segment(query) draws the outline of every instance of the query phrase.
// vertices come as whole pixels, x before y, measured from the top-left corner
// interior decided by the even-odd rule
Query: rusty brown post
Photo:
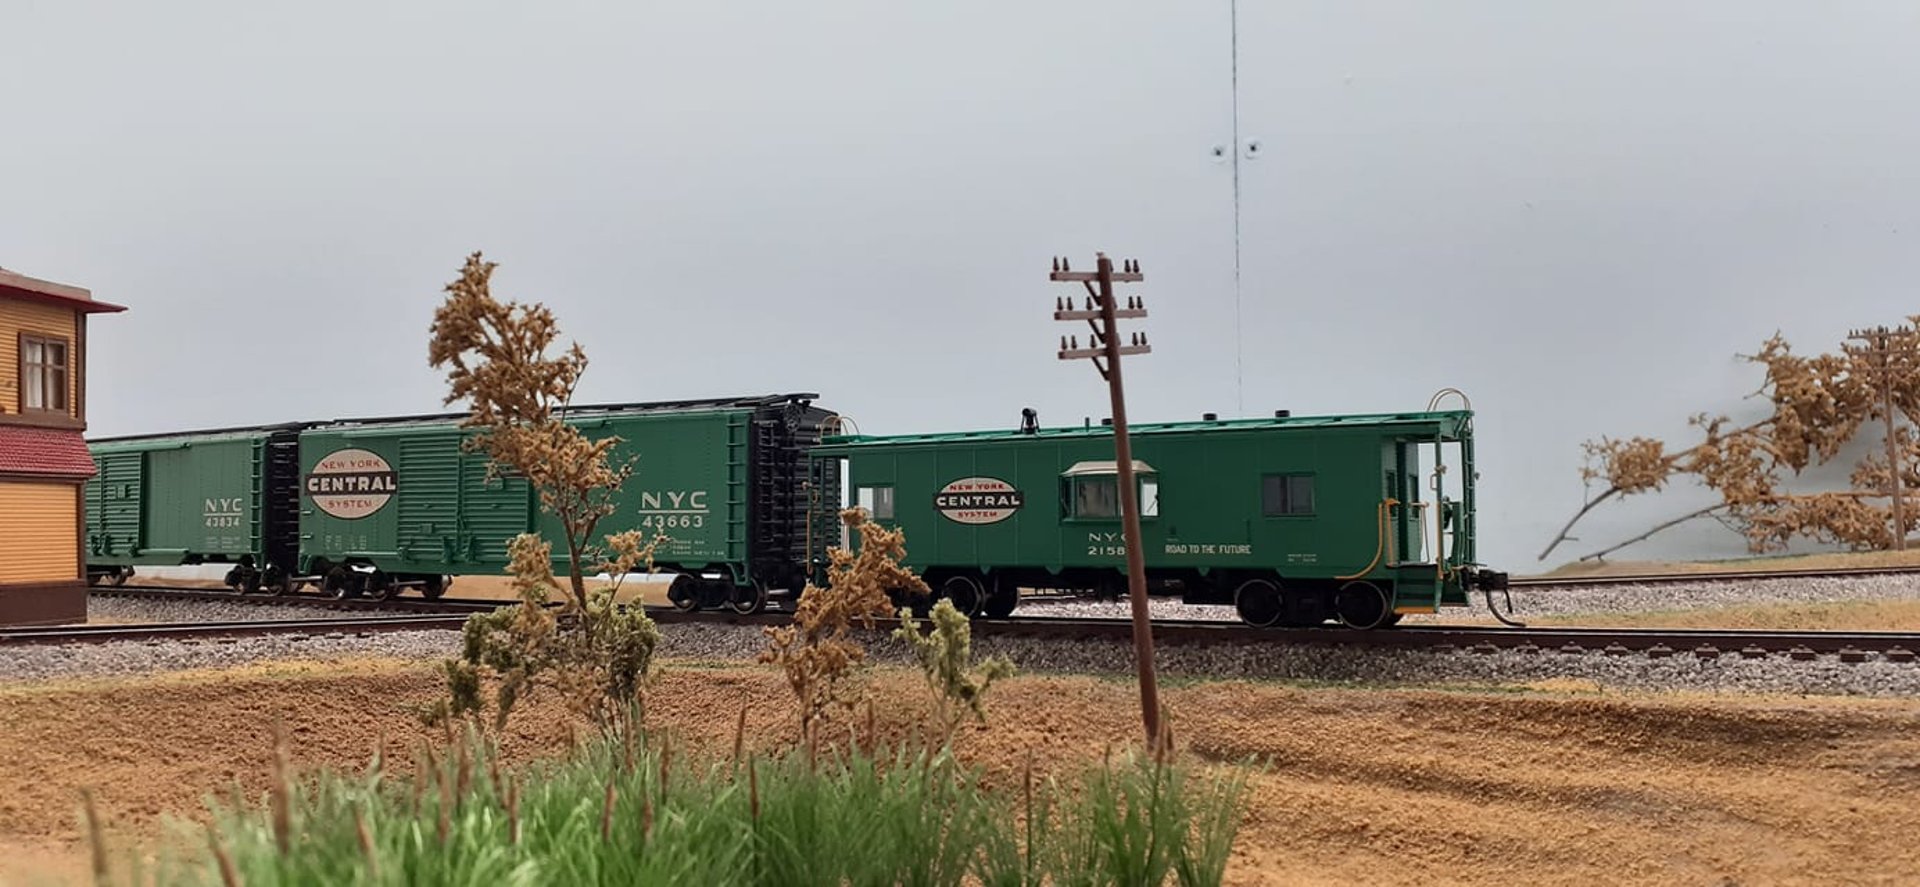
[[[1881,326],[1871,330],[1852,330],[1847,338],[1861,340],[1867,343],[1865,347],[1847,349],[1866,360],[1873,369],[1881,390],[1885,427],[1885,444],[1889,461],[1891,491],[1891,514],[1893,522],[1893,550],[1904,551],[1907,532],[1904,508],[1903,468],[1896,442],[1895,373],[1892,365],[1893,337],[1911,338],[1916,332],[1904,326],[1897,331]]]
[[[1055,320],[1085,320],[1093,330],[1087,348],[1080,348],[1076,337],[1063,337],[1058,357],[1064,360],[1091,359],[1109,385],[1132,614],[1143,721],[1149,748],[1161,753],[1162,732],[1155,674],[1150,616],[1146,591],[1139,511],[1125,409],[1120,357],[1150,352],[1144,333],[1133,333],[1127,345],[1121,345],[1116,322],[1122,318],[1145,318],[1144,301],[1133,297],[1123,309],[1115,303],[1113,283],[1143,281],[1137,261],[1128,260],[1117,274],[1105,253],[1097,253],[1096,272],[1072,272],[1066,259],[1056,258],[1050,280],[1082,282],[1089,294],[1085,308],[1076,310],[1070,298],[1056,302]]]

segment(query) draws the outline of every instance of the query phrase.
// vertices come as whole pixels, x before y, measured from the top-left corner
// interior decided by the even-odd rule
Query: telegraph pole
[[[1885,441],[1891,478],[1893,533],[1894,551],[1905,551],[1906,536],[1903,483],[1904,467],[1900,458],[1895,433],[1896,417],[1894,391],[1896,382],[1893,364],[1893,343],[1896,338],[1911,338],[1916,332],[1907,326],[1892,331],[1883,325],[1870,330],[1852,330],[1848,340],[1861,340],[1867,344],[1863,347],[1849,347],[1849,351],[1865,360],[1874,370],[1881,392],[1885,425]]]
[[[1092,330],[1087,348],[1080,347],[1076,336],[1063,337],[1058,355],[1061,360],[1090,359],[1109,385],[1134,634],[1143,720],[1149,748],[1159,750],[1162,738],[1137,497],[1125,409],[1120,357],[1151,352],[1143,333],[1133,333],[1128,343],[1122,346],[1117,329],[1117,320],[1147,317],[1143,300],[1132,296],[1124,309],[1116,305],[1112,284],[1144,281],[1136,260],[1127,260],[1120,272],[1115,273],[1111,259],[1098,252],[1096,272],[1072,272],[1066,258],[1055,258],[1050,280],[1082,283],[1088,294],[1083,308],[1075,309],[1072,298],[1056,299],[1055,320],[1067,321],[1084,320]]]

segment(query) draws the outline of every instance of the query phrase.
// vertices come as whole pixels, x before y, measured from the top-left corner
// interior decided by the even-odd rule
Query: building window
[[[64,413],[68,411],[69,383],[69,345],[64,339],[26,335],[21,337],[22,411],[57,412]]]
[[[895,492],[893,486],[863,486],[858,488],[858,506],[865,510],[876,520],[892,520],[895,516]]]
[[[1262,507],[1264,516],[1310,515],[1314,513],[1314,479],[1312,475],[1297,474],[1293,475],[1265,475],[1262,479]]]

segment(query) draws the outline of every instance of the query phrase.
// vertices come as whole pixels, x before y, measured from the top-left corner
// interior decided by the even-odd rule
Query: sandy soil
[[[1681,610],[1632,613],[1583,614],[1532,618],[1529,623],[1573,626],[1862,631],[1920,631],[1920,600],[1858,600],[1854,601],[1779,603],[1691,610]]]
[[[1205,683],[1164,687],[1184,751],[1206,762],[1265,757],[1229,876],[1235,884],[1352,883],[1910,883],[1920,878],[1920,807],[1920,702],[1624,696],[1570,684],[1467,692],[1300,689],[1275,684]],[[272,718],[285,717],[301,763],[358,767],[383,733],[396,746],[428,736],[407,710],[437,692],[432,672],[418,663],[367,661],[339,665],[278,664],[229,671],[0,690],[0,884],[42,874],[80,877],[85,865],[77,827],[78,789],[95,786],[120,842],[149,835],[162,812],[195,813],[201,798],[235,782],[258,792],[268,772]],[[1130,681],[1022,676],[995,692],[992,725],[962,737],[961,752],[1010,785],[1030,751],[1041,768],[1091,760],[1134,735],[1137,696]],[[784,687],[772,671],[751,665],[673,666],[652,697],[654,721],[677,734],[680,749],[725,755],[739,711],[745,706],[753,745],[784,744],[792,730]],[[520,761],[563,744],[566,728],[550,707],[538,706],[518,718],[507,752]],[[908,675],[890,671],[878,680],[882,698],[914,701],[881,717],[882,731],[899,738],[910,732],[922,690]]]
[[[1683,573],[1707,573],[1719,571],[1811,570],[1901,566],[1920,566],[1920,546],[1903,552],[1890,551],[1853,553],[1839,552],[1789,556],[1774,556],[1707,561],[1635,561],[1569,562],[1543,574],[1526,574],[1557,578],[1583,576],[1636,575]]]

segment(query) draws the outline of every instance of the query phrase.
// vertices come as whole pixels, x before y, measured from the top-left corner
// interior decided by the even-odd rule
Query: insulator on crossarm
[[[1085,310],[1094,310],[1094,302],[1093,297],[1089,296],[1084,299],[1084,306]]]
[[[1077,335],[1070,337],[1071,348],[1076,350],[1080,347],[1078,346]]]
[[[1062,336],[1060,340],[1060,350],[1065,351],[1068,347],[1067,337]]]
[[[1060,260],[1060,271],[1070,271],[1070,263],[1068,259],[1063,256]]]
[[[1060,258],[1057,256],[1052,258],[1052,271],[1056,272],[1060,271]]]

